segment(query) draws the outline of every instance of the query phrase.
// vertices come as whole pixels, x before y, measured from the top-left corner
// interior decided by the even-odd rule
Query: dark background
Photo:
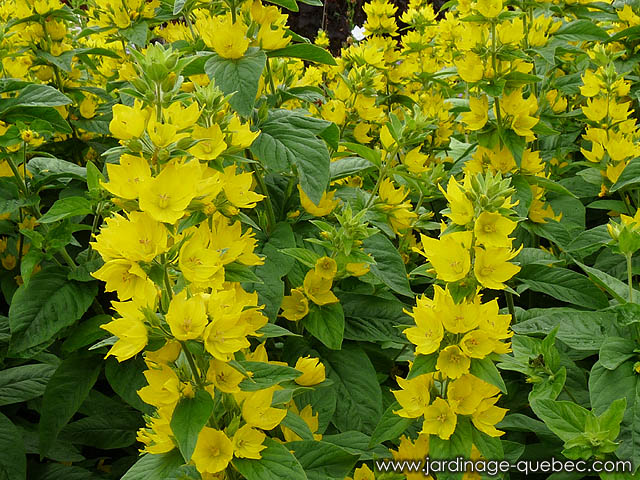
[[[366,16],[362,8],[366,0],[324,0],[325,7],[315,7],[299,2],[299,12],[289,12],[288,26],[298,34],[313,40],[323,23],[323,16],[325,24],[324,28],[330,39],[330,51],[337,56],[350,35],[351,28],[349,18],[352,17],[353,26],[362,26],[366,20]],[[389,0],[398,7],[396,14],[397,22],[402,25],[398,18],[407,10],[408,0]],[[428,0],[428,3],[432,4],[436,13],[447,0]]]

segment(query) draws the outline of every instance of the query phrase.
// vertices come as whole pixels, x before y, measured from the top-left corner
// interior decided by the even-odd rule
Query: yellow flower
[[[508,262],[518,254],[522,247],[516,251],[512,251],[510,247],[491,247],[484,249],[478,247],[474,247],[476,258],[475,256],[474,272],[477,280],[486,288],[501,290],[505,288],[504,283],[520,271],[520,267]]]
[[[337,125],[341,125],[345,122],[346,116],[346,111],[345,106],[343,102],[339,100],[331,100],[323,104],[321,114],[324,119],[336,123]]]
[[[263,50],[274,50],[283,48],[289,44],[291,40],[291,36],[285,36],[286,31],[281,27],[272,28],[273,25],[265,24],[260,27],[257,37],[258,43]]]
[[[444,440],[448,440],[455,430],[457,422],[457,416],[445,399],[438,397],[431,406],[425,407],[424,420],[421,434],[435,435]]]
[[[355,470],[353,480],[375,480],[375,476],[373,472],[366,464],[363,464],[363,465]]]
[[[487,332],[480,330],[473,330],[465,335],[460,341],[460,346],[464,354],[472,358],[476,358],[481,359],[493,352],[496,342]]]
[[[121,140],[125,140],[140,137],[144,131],[149,115],[148,111],[143,111],[137,103],[134,107],[130,107],[121,104],[113,105],[113,118],[109,125],[110,131],[114,137]]]
[[[93,118],[96,114],[97,104],[96,100],[91,96],[86,96],[82,101],[79,106],[79,111],[82,117],[89,119]]]
[[[180,399],[180,381],[173,369],[166,365],[158,365],[160,366],[145,371],[144,375],[147,381],[148,385],[142,388],[137,392],[139,396],[144,402],[157,408],[166,407],[174,407]]]
[[[317,205],[313,203],[298,184],[298,192],[299,190],[301,204],[305,211],[317,217],[325,216],[332,212],[334,208],[338,205],[339,201],[333,199],[335,191],[328,192],[324,192],[319,203]]]
[[[303,286],[306,296],[316,304],[321,306],[324,305],[337,302],[340,300],[331,292],[332,280],[324,278],[314,270],[310,270],[306,275],[304,281]]]
[[[429,160],[429,156],[420,152],[421,147],[419,146],[406,153],[403,159],[403,163],[406,165],[409,172],[418,174],[429,170],[425,163]]]
[[[433,374],[423,374],[409,380],[398,377],[396,377],[397,382],[401,389],[392,391],[397,401],[401,405],[402,409],[393,412],[395,414],[405,418],[417,418],[423,415],[430,401],[430,395],[429,391],[433,384]]]
[[[197,158],[206,161],[216,159],[227,147],[224,137],[219,125],[215,124],[207,128],[196,125],[193,130],[192,138],[199,141],[196,145],[190,148],[189,152]]]
[[[492,396],[498,393],[499,389],[470,374],[465,374],[459,378],[450,382],[447,388],[447,398],[452,408],[457,414],[464,415],[470,415],[474,413],[484,398]]]
[[[325,366],[320,362],[318,358],[311,358],[308,356],[304,357],[299,357],[294,368],[304,373],[295,379],[295,381],[298,385],[305,386],[312,386],[321,383],[325,380]]]
[[[173,224],[183,216],[187,207],[196,194],[196,189],[201,176],[200,164],[194,160],[185,164],[178,164],[174,162],[167,164],[158,176],[147,181],[142,184],[140,194],[140,208],[158,221]]]
[[[234,368],[228,363],[214,358],[210,361],[207,373],[207,380],[213,383],[216,388],[225,393],[236,393],[241,391],[239,385],[245,377],[244,375]]]
[[[363,263],[346,263],[346,271],[352,275],[357,277],[365,274],[370,271],[370,264],[362,262]]]
[[[156,121],[155,115],[150,117],[147,126],[147,131],[150,139],[156,148],[165,148],[172,143],[176,142],[182,138],[183,138],[189,135],[185,133],[177,135],[178,127],[169,123],[163,123]]]
[[[500,397],[485,398],[476,410],[472,415],[472,422],[475,427],[482,432],[492,437],[498,437],[504,434],[504,432],[496,429],[495,424],[502,421],[507,411],[507,409],[496,407],[495,404]]]
[[[186,290],[182,290],[181,292],[174,296],[170,303],[166,318],[168,324],[174,337],[179,340],[184,341],[198,338],[203,332],[208,321],[205,302],[201,295],[195,295],[187,299]]]
[[[248,348],[250,344],[246,337],[246,324],[238,321],[240,319],[235,315],[221,315],[214,318],[204,330],[205,349],[216,359],[227,362],[232,359],[234,353],[244,348]]]
[[[166,123],[173,125],[179,130],[183,130],[190,127],[196,123],[201,113],[197,102],[192,103],[187,107],[183,107],[180,101],[172,103],[169,107],[163,109],[163,116]]]
[[[271,430],[281,423],[286,415],[287,411],[283,409],[272,408],[271,405],[275,386],[270,388],[252,392],[244,402],[242,408],[242,416],[248,425],[265,430]]]
[[[456,304],[448,290],[444,290],[438,286],[434,286],[434,316],[438,317],[447,331],[455,334],[467,332],[478,325],[480,312],[478,303],[465,301]]]
[[[363,95],[358,95],[354,106],[359,116],[362,120],[375,122],[379,120],[384,114],[383,108],[376,106],[376,101],[375,97],[366,97]]]
[[[441,372],[449,378],[455,379],[469,372],[470,364],[470,360],[457,345],[450,345],[441,351],[438,357],[436,365],[436,369]]]
[[[106,165],[109,182],[100,184],[109,192],[118,197],[126,199],[134,199],[138,198],[142,184],[151,178],[151,170],[146,160],[140,156],[135,156],[128,154],[123,154],[120,158],[119,165],[108,163]]]
[[[261,458],[261,453],[259,453],[267,447],[262,444],[267,436],[262,432],[248,425],[245,425],[237,430],[233,437],[233,451],[235,456],[240,458],[259,459]]]
[[[465,277],[470,269],[470,256],[469,251],[472,239],[472,232],[456,232],[445,235],[439,240],[434,239],[421,234],[421,242],[425,253],[418,251],[426,257],[436,271],[438,279],[448,282],[455,282]]]
[[[260,135],[260,131],[251,131],[249,123],[242,124],[239,118],[234,115],[228,125],[226,130],[231,134],[231,144],[235,147],[242,149],[250,147],[255,139]]]
[[[401,436],[397,452],[393,450],[391,452],[394,458],[395,459],[400,461],[407,460],[412,460],[422,458],[429,454],[429,434],[420,433],[414,443],[405,435]],[[424,472],[419,472],[415,473],[411,472],[407,472],[406,475],[407,480],[433,480],[432,476],[424,476]]]
[[[136,262],[150,262],[159,255],[167,250],[167,231],[163,224],[156,221],[144,212],[133,212],[129,213],[129,220],[117,214],[107,219],[95,242],[89,242],[93,249],[100,253],[101,257],[106,261],[118,258],[122,258]]]
[[[355,138],[359,143],[366,144],[372,141],[372,136],[371,138],[368,134],[371,128],[371,125],[364,122],[360,122],[354,127],[353,134]]]
[[[297,321],[303,318],[307,315],[309,310],[308,305],[308,301],[303,292],[303,288],[298,288],[291,290],[291,295],[284,296],[282,302],[281,307],[283,311],[282,316],[288,320],[293,321]]]
[[[148,334],[147,329],[144,323],[144,314],[139,310],[140,304],[133,302],[115,302],[116,309],[122,316],[122,318],[114,319],[110,322],[100,327],[119,338],[107,353],[105,358],[111,355],[115,356],[119,363],[131,358],[144,349],[148,342]]]
[[[180,269],[186,280],[193,283],[200,284],[209,283],[223,275],[223,264],[217,252],[209,246],[210,236],[210,232],[205,224],[186,232],[192,236],[182,245],[178,258]]]
[[[584,85],[580,87],[580,91],[583,96],[588,97],[595,97],[600,91],[605,86],[603,81],[591,70],[587,69],[582,77],[583,83]]]
[[[446,193],[439,184],[438,186],[448,201],[451,212],[445,215],[458,225],[465,225],[472,221],[474,216],[474,209],[473,204],[459,185],[453,176],[450,176]]]
[[[606,117],[609,109],[609,105],[607,97],[599,97],[597,98],[591,98],[587,100],[587,105],[582,107],[582,110],[585,116],[590,120],[595,122],[599,122]]]
[[[250,41],[246,36],[247,28],[240,20],[233,23],[231,13],[211,19],[199,19],[196,23],[197,30],[201,33],[202,38],[207,46],[214,49],[219,56],[230,59],[237,59],[243,57],[249,45]]]
[[[471,112],[462,113],[462,120],[467,124],[467,128],[473,131],[482,129],[488,121],[488,101],[487,97],[483,95],[481,98],[471,97],[469,100]]]
[[[476,54],[472,52],[467,52],[461,57],[457,58],[454,62],[458,70],[458,75],[466,82],[472,83],[480,81],[483,77],[483,66],[481,58]]]
[[[256,206],[256,202],[261,201],[265,196],[254,192],[250,190],[253,180],[252,173],[248,172],[239,174],[236,174],[236,165],[230,165],[224,169],[223,184],[223,189],[227,198],[231,204],[238,208],[252,208]]]
[[[234,450],[232,441],[226,436],[224,432],[205,426],[200,433],[192,456],[192,459],[200,473],[207,473],[214,474],[225,470],[231,461],[233,457]]]
[[[477,243],[486,247],[510,247],[512,242],[508,235],[512,233],[517,224],[513,221],[496,212],[490,212],[484,211],[476,220],[474,230]]]
[[[499,15],[502,9],[502,0],[476,0],[476,8],[481,15],[488,18],[493,18]]]
[[[416,346],[415,353],[419,355],[427,355],[437,351],[444,336],[444,331],[441,318],[435,314],[434,310],[431,306],[426,304],[426,297],[423,297],[418,300],[418,304],[411,313],[406,312],[415,319],[416,327],[407,328],[403,332],[409,341]]]
[[[135,299],[152,303],[157,295],[157,290],[155,285],[138,264],[124,259],[117,259],[106,262],[98,271],[91,273],[93,277],[106,283],[105,290],[108,292],[116,291],[119,299],[123,301],[134,298]]]
[[[332,258],[324,256],[320,258],[316,261],[315,267],[315,271],[318,275],[324,279],[331,280],[335,277],[337,270],[337,266],[336,261]]]

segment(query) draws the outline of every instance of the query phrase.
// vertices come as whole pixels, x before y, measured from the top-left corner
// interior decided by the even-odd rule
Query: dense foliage
[[[336,59],[325,48],[329,39],[321,30],[313,42],[288,29],[285,10],[298,11],[296,0],[231,0],[207,2],[196,0],[5,0],[0,7],[0,285],[5,304],[0,306],[0,479],[324,479],[425,478],[422,473],[377,473],[375,460],[436,458],[629,460],[640,467],[640,299],[634,276],[640,272],[640,135],[634,111],[638,101],[640,18],[635,2],[451,0],[439,16],[425,0],[412,0],[398,24],[395,7],[385,0],[365,4],[364,39],[351,41]],[[469,472],[429,478],[481,478]],[[602,479],[635,478],[636,474],[602,474]],[[548,478],[584,478],[582,473],[562,473]],[[302,0],[321,12],[320,0]]]

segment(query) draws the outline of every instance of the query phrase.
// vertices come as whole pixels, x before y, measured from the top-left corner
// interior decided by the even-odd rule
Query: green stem
[[[267,215],[268,231],[271,232],[275,226],[276,222],[275,212],[268,191],[267,187],[261,172],[258,167],[254,164],[252,164],[252,168],[254,172],[254,176],[259,187],[262,193],[265,197],[263,201],[265,202],[265,207]]]
[[[17,167],[11,156],[7,156],[6,158],[9,166],[18,184],[18,186],[27,197],[28,191],[25,181],[21,176]]]
[[[181,345],[191,369],[194,378],[199,388],[204,388],[204,386],[199,372],[196,365],[192,354],[187,347],[186,342],[180,341]]]
[[[634,300],[633,289],[632,278],[633,274],[632,269],[632,255],[633,254],[629,253],[625,255],[626,259],[627,269],[627,277],[628,283],[629,297],[628,302],[633,304]]]
[[[169,301],[171,301],[173,297],[173,292],[170,279],[168,272],[168,262],[166,259],[166,254],[163,254],[163,259],[162,257],[164,268],[164,281],[165,287]]]
[[[266,68],[269,82],[271,90],[273,95],[275,95],[276,91],[273,79],[273,76],[272,71],[270,65],[270,60],[271,59],[267,58],[266,63]]]
[[[512,324],[514,324],[517,322],[516,317],[514,302],[512,293],[508,291],[505,291],[505,295],[508,308],[510,314],[512,318]]]
[[[96,209],[89,238],[92,240],[97,230],[99,221],[101,214],[102,202],[99,202]],[[93,249],[90,249],[88,254],[87,261],[91,261],[93,257],[94,251]]]

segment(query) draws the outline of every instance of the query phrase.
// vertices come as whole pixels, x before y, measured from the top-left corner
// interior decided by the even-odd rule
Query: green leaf
[[[146,365],[142,357],[138,356],[121,363],[113,357],[108,358],[105,365],[105,375],[112,389],[127,403],[133,407],[147,414],[151,414],[154,409],[142,401],[136,392],[148,384],[142,372],[147,369]]]
[[[501,133],[501,137],[505,145],[509,150],[511,152],[518,167],[520,167],[526,144],[524,137],[521,137],[516,133],[512,130],[503,130]]]
[[[266,438],[263,444],[268,447],[261,451],[261,459],[257,460],[237,458],[233,459],[233,466],[248,480],[282,480],[286,479],[297,480],[304,480],[308,478],[303,468],[297,459],[291,453],[287,447],[270,438]],[[137,479],[129,479],[123,478],[123,480],[139,480]]]
[[[136,443],[137,430],[143,425],[142,417],[135,410],[118,410],[116,411],[106,411],[101,414],[88,416],[68,424],[61,432],[59,436],[60,440],[66,440],[70,443],[90,446],[102,449],[114,449],[125,448]]]
[[[392,412],[402,409],[398,402],[393,402],[385,411],[371,436],[369,444],[369,448],[386,441],[399,438],[415,420],[413,419],[401,417]]]
[[[486,382],[499,388],[506,395],[507,391],[505,384],[492,359],[488,357],[481,359],[471,358],[470,373]]]
[[[451,437],[447,440],[440,439],[437,435],[431,435],[429,439],[429,457],[440,460],[451,460],[461,456],[464,459],[470,459],[472,444],[472,432],[473,428],[467,418],[460,416],[454,432]],[[453,478],[457,479],[462,477],[462,472],[458,473],[450,473],[443,478]]]
[[[546,426],[565,442],[570,440],[575,436],[584,432],[587,418],[589,415],[589,411],[582,407],[572,402],[566,401],[559,401],[548,399],[542,399],[532,402],[531,406],[537,416],[545,422]]]
[[[310,429],[308,424],[297,414],[290,410],[287,410],[287,414],[281,423],[281,425],[291,430],[296,434],[303,440],[308,440],[313,441],[314,439],[313,433]]]
[[[484,458],[494,460],[500,460],[504,458],[504,452],[502,442],[499,438],[490,436],[474,428],[472,429],[473,443],[478,449]]]
[[[268,0],[269,2],[280,6],[286,8],[291,11],[296,12],[300,11],[299,10],[296,0]]]
[[[265,67],[266,59],[264,52],[256,48],[249,48],[243,57],[236,59],[226,59],[215,54],[205,63],[205,71],[210,78],[214,80],[216,85],[225,95],[234,94],[229,100],[229,104],[236,112],[245,117],[251,115],[258,90],[259,80]]]
[[[257,330],[257,334],[261,336],[261,338],[273,338],[285,336],[293,336],[300,337],[301,335],[296,334],[290,331],[285,328],[275,324],[271,323],[267,323],[266,325]]]
[[[341,448],[333,444],[321,441],[298,441],[286,443],[287,448],[291,449],[303,468],[309,480],[326,480],[330,479],[341,480],[345,479],[351,471],[358,459],[358,455],[353,455]]]
[[[307,249],[301,248],[284,248],[279,251],[299,261],[303,264],[311,268],[314,268],[317,261],[321,256],[317,253],[313,251]]]
[[[5,113],[12,109],[30,107],[52,107],[66,105],[72,103],[71,99],[56,89],[48,85],[34,84],[28,84],[25,88],[21,89],[18,95],[14,98],[0,99],[0,117]]]
[[[352,431],[348,431],[341,434],[323,435],[322,441],[334,444],[339,446],[348,452],[360,456],[360,460],[369,460],[383,458],[388,458],[392,456],[388,448],[382,445],[378,445],[373,448],[369,448],[370,437],[362,432]]]
[[[368,160],[358,157],[344,157],[339,159],[332,161],[330,165],[330,173],[332,181],[352,175],[374,166]]]
[[[82,352],[76,352],[63,361],[56,370],[48,383],[44,393],[39,427],[41,455],[45,455],[54,442],[63,426],[70,420],[84,401],[97,379],[102,367],[102,361],[100,357],[90,353]]]
[[[518,275],[518,279],[532,290],[546,294],[563,301],[586,308],[599,309],[608,307],[608,301],[604,293],[592,283],[583,275],[564,268],[555,267],[551,268],[539,265],[532,265],[523,268]]]
[[[0,412],[0,478],[8,480],[26,480],[26,458],[25,449],[21,434],[14,424],[4,415]]]
[[[344,311],[345,321],[345,331],[344,335],[346,339],[358,341],[381,342],[392,341],[405,344],[406,340],[399,327],[413,323],[411,319],[403,310],[407,307],[402,302],[378,296],[353,293],[339,293],[340,303]]]
[[[179,468],[183,465],[184,461],[179,451],[175,449],[167,453],[157,454],[144,454],[125,474],[120,480],[154,480],[175,478],[175,474]]]
[[[20,287],[14,295],[9,311],[9,318],[12,335],[10,352],[14,354],[19,353],[48,341],[62,329],[75,323],[87,310],[95,297],[97,286],[93,284],[67,281],[67,269],[60,267],[46,267],[32,278],[28,285]]]
[[[121,30],[121,34],[131,43],[138,47],[142,48],[147,44],[147,40],[149,29],[147,22],[143,21],[137,23],[126,29]]]
[[[351,345],[344,345],[342,350],[328,350],[320,347],[321,359],[325,366],[328,378],[332,380],[339,399],[336,405],[333,421],[339,431],[357,430],[370,435],[374,431],[382,414],[382,396],[375,369],[365,352],[361,348]]]
[[[640,158],[634,158],[627,164],[615,183],[609,189],[611,193],[613,193],[625,187],[631,186],[635,185],[640,184]]]
[[[340,349],[342,344],[345,326],[345,319],[343,309],[340,303],[335,303],[322,306],[312,305],[307,316],[302,321],[305,328],[309,332],[326,346],[334,350]]]
[[[170,426],[182,455],[186,462],[190,461],[200,432],[207,423],[210,417],[214,407],[214,402],[209,393],[203,390],[198,389],[192,398],[185,397],[179,401],[172,415]]]
[[[77,216],[83,216],[92,213],[92,206],[90,201],[83,197],[77,196],[73,196],[57,200],[52,206],[39,220],[40,223],[50,223],[70,217]]]
[[[280,173],[289,169],[291,165],[297,166],[300,186],[307,196],[317,205],[321,199],[328,185],[330,177],[330,158],[326,143],[317,136],[328,127],[329,122],[320,121],[293,111],[275,110],[270,112],[268,119],[260,127],[261,133],[251,146],[251,150],[271,173]]]
[[[626,408],[617,441],[621,443],[615,453],[618,458],[631,460],[635,466],[640,463],[640,386],[639,377],[634,371],[634,361],[630,360],[623,363],[613,370],[606,369],[600,362],[596,362],[591,370],[589,377],[589,390],[592,409],[596,415],[600,415],[608,409],[613,402],[621,398],[626,398]]]
[[[295,239],[291,226],[287,223],[281,222],[276,224],[272,232],[260,253],[266,258],[264,264],[255,267],[255,273],[262,283],[252,285],[259,297],[259,303],[265,305],[264,314],[268,316],[271,321],[276,319],[284,294],[284,283],[282,279],[284,275],[288,274],[294,264],[294,260],[281,252],[289,247],[295,246]]]
[[[598,26],[592,20],[581,19],[566,24],[561,27],[555,32],[554,36],[566,41],[599,41],[608,40],[609,36],[605,30]]]
[[[244,282],[261,283],[260,278],[252,271],[252,267],[246,266],[242,264],[236,262],[225,265],[225,281],[230,282]]]
[[[599,355],[599,361],[602,366],[609,370],[613,370],[629,359],[636,356],[635,350],[637,349],[637,343],[632,340],[619,337],[606,337],[601,345]]]
[[[376,263],[371,266],[371,272],[375,275],[385,284],[394,291],[402,295],[413,297],[414,295],[410,287],[404,263],[394,244],[382,233],[378,233],[367,238],[363,242],[364,251],[372,256]]]
[[[175,0],[173,8],[173,15],[175,16],[179,15],[182,11],[186,2],[186,0]]]
[[[612,325],[610,313],[602,312],[593,312],[577,310],[569,308],[547,308],[545,309],[531,309],[523,313],[519,318],[519,322],[511,327],[516,333],[525,335],[529,334],[547,334],[558,325],[557,338],[575,350],[586,351],[597,351],[601,345]]]
[[[48,364],[31,364],[5,369],[0,372],[0,406],[17,403],[33,399],[40,396],[44,393],[47,383],[56,369],[56,366]]]
[[[407,380],[411,379],[424,374],[435,372],[438,355],[437,353],[426,355],[416,355],[416,356],[411,369],[407,377]]]
[[[308,61],[333,66],[337,65],[335,60],[331,53],[321,47],[308,43],[300,43],[296,44],[290,45],[280,49],[274,50],[268,52],[268,57],[286,57],[299,58]]]
[[[27,162],[27,169],[37,178],[58,175],[65,175],[61,178],[78,179],[84,181],[87,176],[87,171],[85,167],[82,167],[62,159],[47,157],[34,157]]]
[[[537,185],[544,188],[545,190],[555,192],[563,195],[567,195],[574,198],[578,198],[575,194],[559,183],[556,182],[545,177],[540,177],[532,175],[526,175],[525,177],[530,184]]]
[[[247,361],[241,361],[237,363],[247,371],[252,373],[251,377],[243,380],[240,384],[240,388],[244,391],[255,391],[268,388],[281,382],[293,380],[303,373],[289,366],[271,364],[271,363]]]

